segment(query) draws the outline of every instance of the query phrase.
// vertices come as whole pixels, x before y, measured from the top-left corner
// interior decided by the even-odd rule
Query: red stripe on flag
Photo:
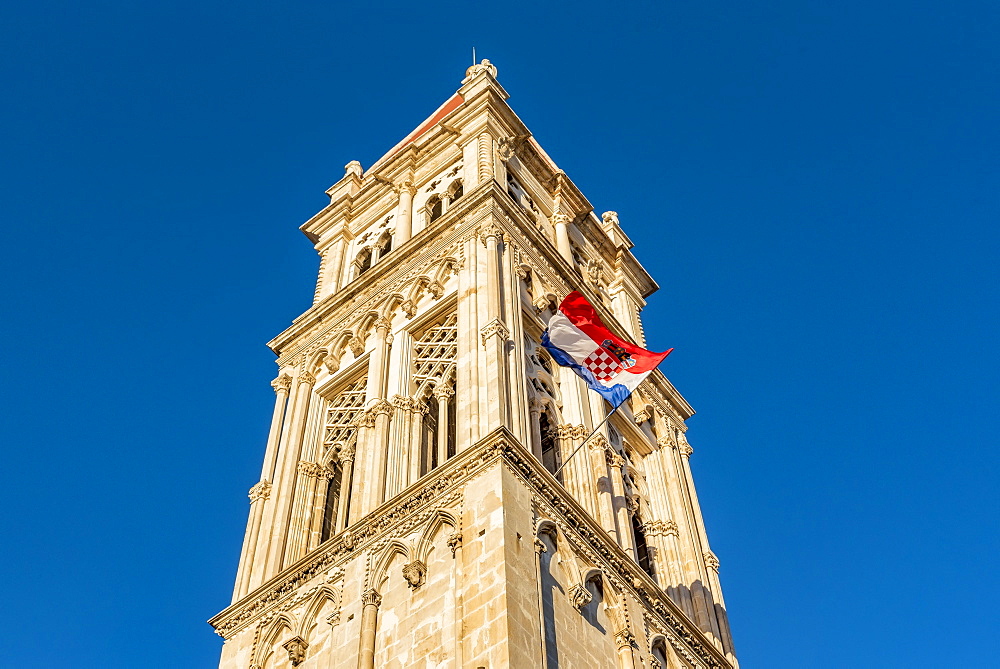
[[[601,345],[605,340],[609,340],[614,344],[623,348],[637,363],[625,371],[637,374],[649,371],[655,368],[673,349],[660,353],[652,352],[637,346],[620,338],[613,333],[604,325],[593,306],[577,291],[572,291],[562,302],[559,307],[573,325],[580,329],[597,344]]]

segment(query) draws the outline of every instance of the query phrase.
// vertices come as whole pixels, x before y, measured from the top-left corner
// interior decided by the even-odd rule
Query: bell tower
[[[268,345],[277,355],[274,411],[260,479],[249,491],[250,512],[231,605],[209,621],[225,640],[220,669],[529,668],[737,667],[715,557],[709,546],[692,478],[685,421],[694,411],[662,373],[655,371],[582,451],[567,458],[608,412],[608,405],[568,369],[557,366],[539,341],[562,296],[580,290],[614,332],[644,346],[640,311],[658,286],[636,260],[615,212],[596,216],[591,205],[511,110],[492,63],[472,65],[456,94],[367,170],[354,160],[328,192],[329,204],[300,227],[321,258],[313,305]]]

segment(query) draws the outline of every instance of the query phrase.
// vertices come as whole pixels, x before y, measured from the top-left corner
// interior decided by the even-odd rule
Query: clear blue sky
[[[745,668],[996,667],[998,213],[1000,186],[1000,6],[995,2],[674,2],[614,7],[606,3],[444,4],[43,2],[0,6],[0,219],[2,223],[3,481],[0,487],[1,667],[214,668],[221,643],[204,621],[228,603],[272,405],[273,356],[263,344],[309,306],[318,261],[297,227],[326,203],[323,192],[354,158],[367,167],[457,89],[474,45],[497,65],[512,106],[599,211],[616,209],[642,260],[662,286],[644,314],[651,347],[676,347],[663,369],[699,412],[690,422],[693,463],[713,547],[718,554],[738,653]]]

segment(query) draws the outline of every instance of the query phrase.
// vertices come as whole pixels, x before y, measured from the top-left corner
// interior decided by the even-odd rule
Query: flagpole
[[[573,456],[582,448],[608,421],[613,414],[625,403],[624,400],[622,402],[615,406],[584,440],[576,448],[557,469],[552,475],[557,477],[562,470]]]

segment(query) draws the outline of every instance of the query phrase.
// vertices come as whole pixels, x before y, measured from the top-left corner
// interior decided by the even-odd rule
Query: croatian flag
[[[648,376],[673,349],[660,353],[648,351],[617,337],[603,324],[592,305],[579,292],[573,291],[563,300],[542,336],[542,343],[559,365],[571,368],[586,381],[588,387],[600,394],[616,408],[628,398],[642,380]]]

